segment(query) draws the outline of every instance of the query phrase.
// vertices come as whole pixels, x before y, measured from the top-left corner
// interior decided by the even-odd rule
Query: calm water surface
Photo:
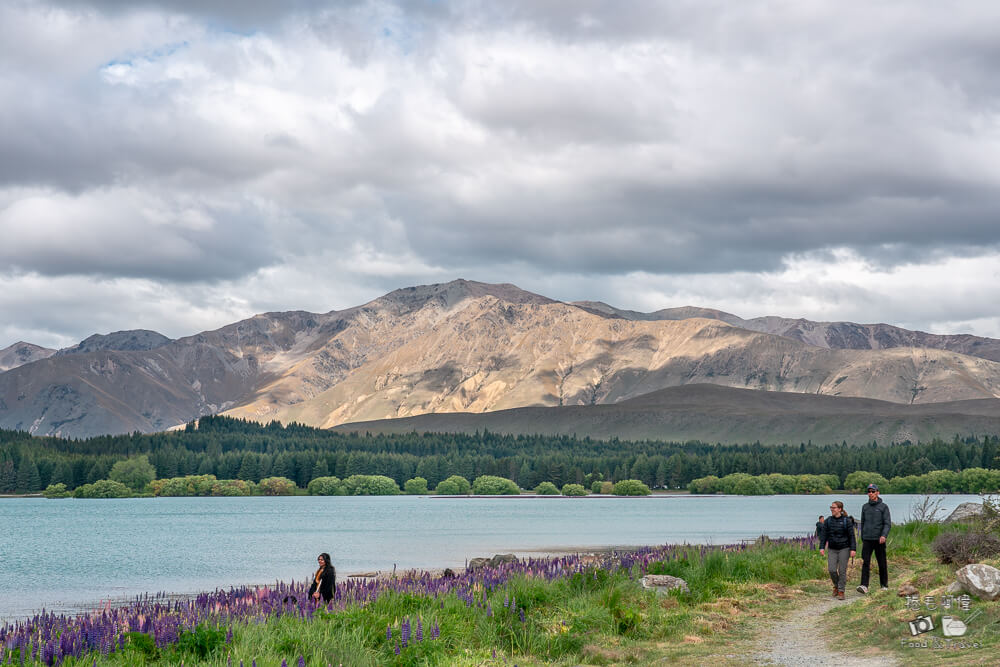
[[[818,514],[829,514],[829,501],[841,498],[850,513],[859,517],[864,496],[693,496],[681,495],[640,498],[546,498],[326,497],[174,498],[99,500],[0,499],[0,618],[13,618],[39,610],[78,611],[104,599],[158,592],[190,593],[235,585],[306,579],[314,571],[316,554],[329,551],[340,575],[375,570],[462,567],[468,558],[503,553],[527,554],[567,549],[683,543],[727,544],[761,536],[800,536],[813,533]],[[922,496],[883,495],[897,521],[905,519]],[[979,502],[979,496],[942,496],[942,509],[949,511],[962,502]]]

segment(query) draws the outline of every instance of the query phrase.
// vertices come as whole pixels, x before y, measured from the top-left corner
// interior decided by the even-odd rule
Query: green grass
[[[922,601],[918,609],[907,608],[907,600],[895,594],[901,585],[908,583],[916,587],[921,601],[931,595],[938,604],[955,577],[958,566],[941,564],[930,549],[933,539],[943,532],[968,530],[969,526],[911,523],[893,527],[887,543],[889,562],[890,592],[875,592],[853,604],[840,606],[828,612],[831,619],[827,626],[837,630],[829,637],[854,654],[869,652],[875,647],[887,648],[905,665],[994,665],[1000,650],[1000,604],[972,599],[969,612],[964,612],[955,605],[949,613],[962,619],[972,616],[965,636],[951,640],[953,646],[959,642],[981,644],[978,648],[959,649],[948,648],[939,626],[942,609],[929,610]],[[907,623],[919,614],[932,616],[936,627],[935,631],[916,637],[910,636]],[[911,642],[922,643],[928,640],[928,648],[907,646]],[[995,566],[1000,565],[1000,561],[994,559],[986,562]],[[872,577],[877,582],[876,575],[874,563]],[[943,647],[933,649],[935,642]]]

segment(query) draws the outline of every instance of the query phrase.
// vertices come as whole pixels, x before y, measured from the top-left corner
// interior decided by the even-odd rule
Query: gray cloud
[[[758,304],[749,317],[767,312],[824,319],[895,319],[925,327],[991,327],[975,289],[906,307],[877,281],[919,266],[948,283],[951,260],[973,262],[1000,254],[997,111],[1000,52],[992,33],[1000,8],[987,2],[916,8],[903,1],[849,7],[819,3],[610,3],[518,0],[511,2],[220,2],[95,0],[85,3],[27,1],[0,6],[0,288],[16,290],[70,277],[87,287],[75,296],[91,305],[135,282],[155,284],[159,310],[118,299],[132,314],[175,326],[167,313],[194,291],[225,302],[227,316],[276,309],[345,307],[401,285],[462,277],[514,282],[556,298],[607,298],[624,307],[667,307],[676,299],[725,309],[727,279],[749,289],[736,305]],[[9,304],[22,332],[80,338],[99,327],[37,316],[28,301]],[[800,280],[803,257],[814,267]],[[798,281],[822,281],[815,290]]]

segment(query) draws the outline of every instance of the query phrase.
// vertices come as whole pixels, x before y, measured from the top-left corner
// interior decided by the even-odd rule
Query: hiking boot
[[[885,592],[889,591],[889,588],[886,586],[882,586],[881,588],[880,586],[880,591]]]
[[[868,586],[864,585],[859,585],[856,590],[860,593],[864,595],[868,593]]]
[[[838,591],[837,596],[836,596],[838,600],[845,600],[845,595],[844,591]]]
[[[832,595],[833,597],[837,597],[838,593],[838,589],[836,585],[833,585],[832,591]]]

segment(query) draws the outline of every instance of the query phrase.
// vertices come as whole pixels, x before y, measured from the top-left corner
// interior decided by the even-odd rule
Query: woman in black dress
[[[336,572],[334,567],[330,562],[330,555],[327,553],[323,553],[318,556],[319,568],[313,577],[312,585],[309,590],[309,594],[313,599],[318,601],[321,597],[326,604],[334,597],[336,586]]]

